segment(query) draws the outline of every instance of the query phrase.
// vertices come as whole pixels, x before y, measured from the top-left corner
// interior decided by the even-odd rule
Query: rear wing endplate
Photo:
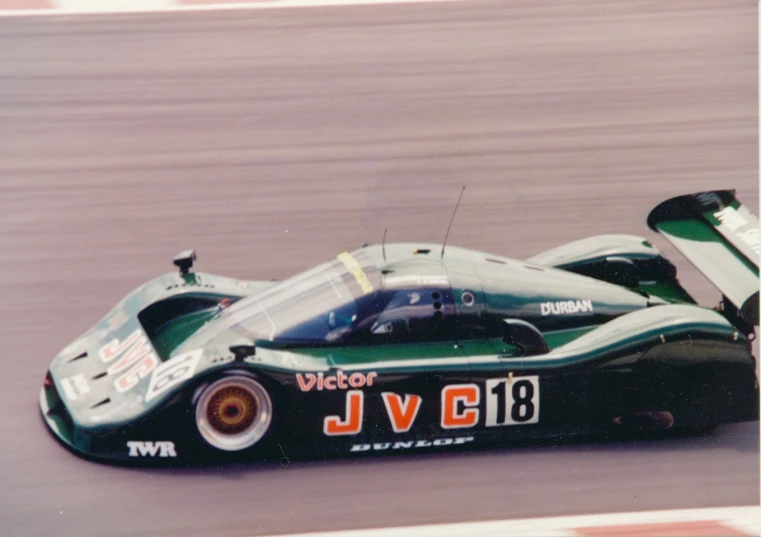
[[[660,233],[668,240],[710,280],[737,309],[744,320],[753,325],[759,325],[759,261],[761,254],[761,232],[758,218],[736,200],[734,189],[699,193],[672,198],[661,203],[650,212],[647,223],[650,228]]]

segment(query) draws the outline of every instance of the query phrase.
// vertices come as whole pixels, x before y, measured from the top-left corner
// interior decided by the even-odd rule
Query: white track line
[[[285,535],[280,537],[462,537],[572,537],[577,535],[572,529],[597,527],[713,521],[753,536],[761,536],[761,506],[695,509],[592,515],[494,521],[488,522],[462,523],[387,528]]]
[[[127,14],[208,11],[253,10],[318,7],[359,6],[397,4],[415,4],[465,2],[474,0],[271,0],[231,3],[212,3],[189,5],[179,3],[175,0],[59,0],[55,2],[59,7],[35,9],[0,10],[0,17],[20,17]]]
[[[173,0],[56,0],[55,2],[58,6],[59,13],[61,11],[83,13],[105,12],[110,13],[133,12],[160,11],[172,10],[176,8],[178,4]]]

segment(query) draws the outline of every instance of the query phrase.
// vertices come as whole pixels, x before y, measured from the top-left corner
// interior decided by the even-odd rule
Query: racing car
[[[51,362],[38,399],[45,424],[66,447],[87,458],[125,463],[206,461],[212,458],[263,458],[312,453],[333,455],[475,446],[538,438],[675,429],[707,429],[723,423],[758,420],[759,390],[751,343],[759,317],[759,219],[736,200],[734,191],[713,191],[671,198],[652,210],[646,222],[686,256],[723,294],[718,307],[700,307],[678,281],[675,267],[645,238],[627,235],[604,235],[576,241],[523,260],[436,244],[403,243],[367,245],[282,281],[247,281],[193,271],[196,254],[191,249],[173,258],[178,270],[158,277],[134,290],[98,323],[63,349]]]

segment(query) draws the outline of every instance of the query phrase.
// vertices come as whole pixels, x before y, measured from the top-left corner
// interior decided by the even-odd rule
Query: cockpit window
[[[454,339],[453,324],[454,305],[451,290],[438,288],[422,288],[411,290],[401,290],[388,293],[388,298],[383,309],[377,317],[372,319],[372,324],[365,320],[369,330],[369,339],[379,343],[386,342],[413,342],[437,340]]]
[[[242,299],[219,313],[215,320],[196,333],[186,344],[201,345],[215,336],[221,326],[228,327],[247,339],[261,342],[268,341],[281,345],[354,345],[455,340],[455,306],[451,289],[436,281],[435,285],[400,288],[384,288],[381,274],[371,258],[360,249],[351,253],[342,253],[334,260],[274,285],[257,294]]]
[[[230,327],[251,339],[278,341],[307,342],[330,341],[339,339],[343,332],[357,320],[360,303],[371,302],[381,282],[377,267],[359,250],[354,252],[341,254],[334,260],[275,285],[261,293],[241,300],[224,313]]]

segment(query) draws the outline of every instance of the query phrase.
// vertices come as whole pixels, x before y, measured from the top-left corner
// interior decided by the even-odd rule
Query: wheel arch
[[[277,381],[262,371],[248,368],[236,364],[230,367],[206,372],[193,386],[188,392],[186,399],[189,417],[189,425],[192,429],[192,433],[203,450],[213,452],[219,455],[227,454],[231,456],[257,449],[265,450],[272,445],[278,435],[279,428],[286,405],[286,401],[282,388]],[[232,450],[224,450],[210,442],[201,431],[197,419],[197,409],[206,391],[214,385],[222,381],[235,378],[252,380],[263,388],[269,400],[269,410],[270,416],[268,425],[262,436],[248,446]]]

